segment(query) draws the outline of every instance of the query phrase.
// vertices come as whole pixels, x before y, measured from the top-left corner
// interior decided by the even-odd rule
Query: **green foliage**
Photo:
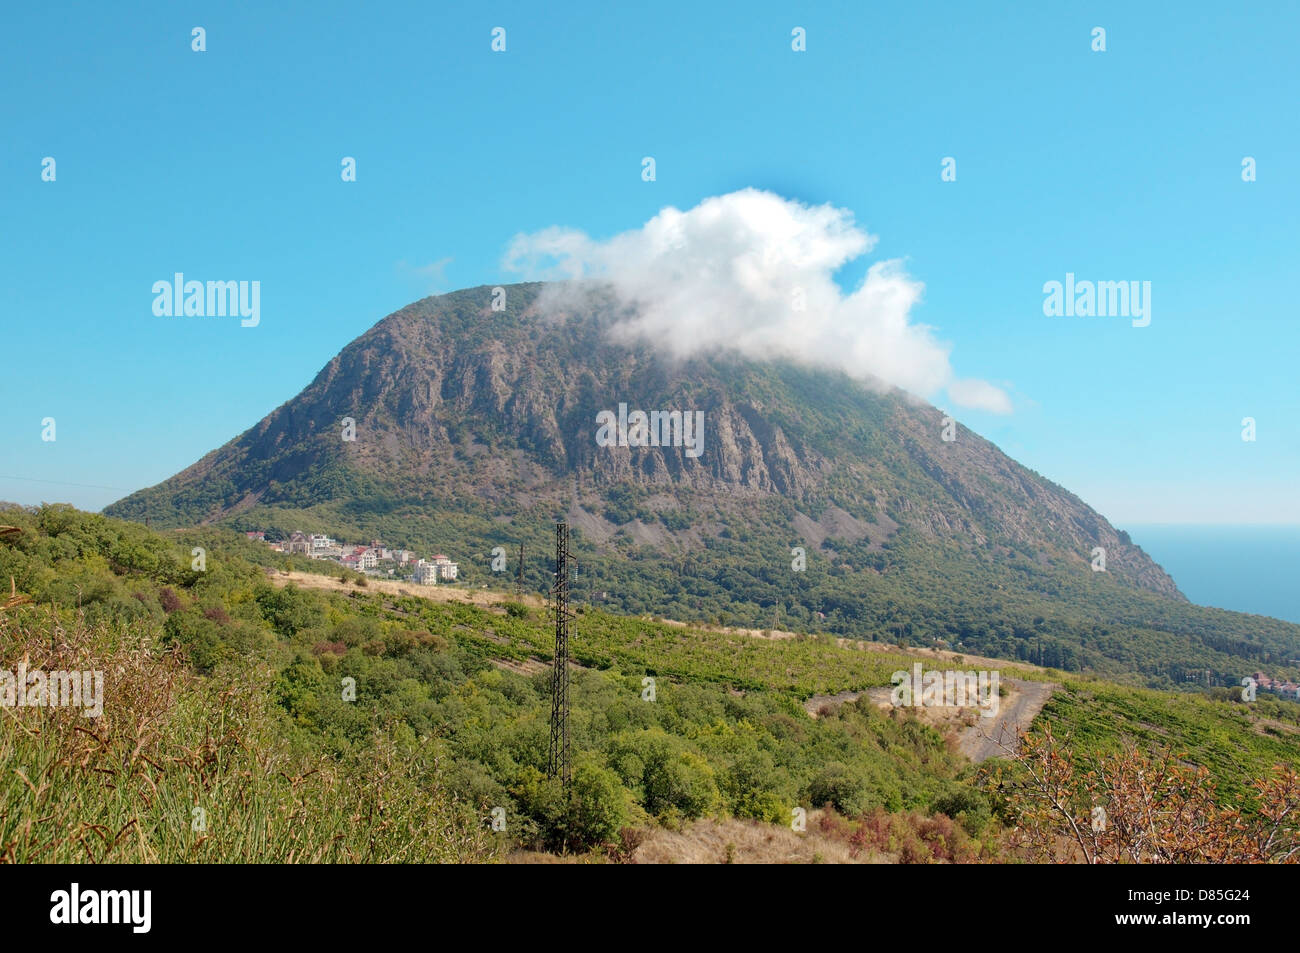
[[[790,571],[790,501],[778,498],[746,501],[743,514],[712,511],[700,504],[687,518],[680,508],[650,512],[637,490],[611,489],[608,503],[591,501],[591,508],[622,526],[634,519],[678,530],[712,521],[730,528],[691,547],[689,558],[659,548],[637,545],[621,532],[617,546],[599,549],[575,528],[572,545],[580,563],[577,596],[621,616],[653,615],[685,620],[714,621],[725,616],[729,624],[758,628],[779,628],[915,646],[940,646],[1161,688],[1177,688],[1189,674],[1210,671],[1213,685],[1239,684],[1240,677],[1260,669],[1300,681],[1300,627],[1277,620],[1196,606],[1138,588],[1113,573],[1092,573],[1085,563],[1048,550],[993,540],[983,549],[901,527],[883,542],[828,537],[821,548],[807,547],[807,571]],[[553,540],[544,532],[553,514],[543,509],[505,512],[472,499],[459,499],[454,506],[414,497],[381,514],[321,502],[301,511],[259,507],[240,516],[237,524],[291,529],[306,525],[352,539],[379,537],[414,548],[485,554],[501,542],[501,517],[510,518],[513,534],[526,541],[525,587],[535,593],[549,590]],[[461,561],[461,581],[468,587],[500,585],[485,556]],[[286,559],[266,548],[238,549],[247,562],[283,568]],[[349,571],[329,563],[298,557],[286,561],[296,569],[347,576]],[[866,525],[877,511],[865,502],[838,501]],[[60,600],[76,599],[70,587]]]
[[[1300,765],[1300,704],[1272,699],[1242,704],[1239,690],[1228,698],[1155,692],[1100,682],[1068,680],[1045,706],[1040,718],[1052,723],[1057,737],[1068,737],[1070,750],[1081,757],[1118,753],[1127,740],[1145,749],[1175,751],[1184,763],[1208,768],[1224,797],[1245,798],[1252,779],[1265,776],[1275,764]]]
[[[960,823],[970,836],[977,837],[987,828],[992,818],[992,808],[986,795],[976,788],[964,786],[954,786],[951,791],[937,798],[933,805],[935,813],[944,815]]]
[[[628,797],[616,774],[609,769],[592,764],[581,764],[575,770],[573,779],[574,799],[570,814],[570,828],[577,842],[584,845],[612,843],[629,818]]]
[[[684,740],[665,733],[662,729],[653,728],[648,730],[621,733],[612,740],[611,756],[625,783],[638,794],[647,811],[663,818],[680,817],[690,819],[702,816],[717,804],[719,795],[712,768],[706,760]]]
[[[332,813],[304,842],[268,820],[260,828],[239,809],[225,807],[263,839],[241,841],[226,830],[197,856],[193,843],[167,833],[159,857],[284,858],[310,841],[314,856],[398,859],[445,855],[450,846],[400,831],[415,822],[425,785],[442,792],[435,808],[479,850],[492,808],[505,809],[508,843],[579,851],[611,844],[624,826],[724,815],[788,823],[792,807],[828,804],[851,818],[882,811],[947,814],[970,836],[983,836],[990,823],[990,807],[939,733],[908,716],[885,717],[864,698],[814,720],[801,707],[807,697],[888,685],[891,672],[911,667],[911,656],[840,646],[828,637],[762,638],[690,628],[588,608],[574,628],[571,727],[576,768],[570,796],[545,776],[549,709],[547,671],[525,676],[514,669],[548,661],[554,635],[545,614],[514,602],[488,608],[350,588],[345,592],[275,585],[252,558],[266,551],[227,531],[206,529],[181,540],[64,507],[5,511],[0,520],[25,530],[17,539],[0,543],[0,569],[39,602],[18,612],[24,638],[38,643],[42,617],[87,627],[97,652],[132,651],[132,658],[185,660],[187,675],[158,755],[181,750],[222,717],[221,695],[238,685],[251,706],[246,749],[234,746],[220,770],[222,795],[273,811],[306,797],[322,798]],[[1104,749],[1129,736],[1151,745],[1176,744],[1235,789],[1275,760],[1294,763],[1300,706],[1263,696],[1249,707],[1232,698],[1156,692],[1073,677],[1048,705],[1047,716],[1070,727],[1080,748]],[[141,814],[67,779],[82,792],[50,816],[123,824]],[[0,804],[0,835],[38,808],[11,785]],[[1022,641],[1053,630],[1047,614],[1029,615],[995,637]],[[386,800],[401,791],[398,815],[376,816],[364,792]],[[207,551],[207,572],[190,571],[188,553],[198,544]],[[14,758],[36,758],[19,733],[9,736]],[[380,750],[394,775],[372,776]],[[643,700],[643,679],[656,679],[656,701]],[[368,824],[387,832],[362,847]],[[940,856],[933,838],[915,856]],[[171,808],[196,795],[178,787]],[[337,846],[321,846],[324,838],[346,829]]]
[[[488,861],[496,856],[497,846],[474,815],[449,795],[437,764],[437,746],[414,739],[409,731],[373,732],[355,754],[340,758],[289,743],[283,712],[271,702],[265,666],[236,666],[212,676],[194,676],[173,654],[155,651],[138,627],[86,622],[83,614],[63,617],[58,640],[50,639],[48,608],[0,614],[0,640],[9,652],[28,657],[34,669],[91,668],[105,671],[105,718],[90,720],[77,708],[7,708],[0,731],[0,861],[12,863],[358,863]]]
[[[819,806],[831,805],[842,814],[851,817],[857,817],[873,806],[871,802],[870,786],[866,777],[841,762],[829,762],[813,779],[808,790],[813,804]]]

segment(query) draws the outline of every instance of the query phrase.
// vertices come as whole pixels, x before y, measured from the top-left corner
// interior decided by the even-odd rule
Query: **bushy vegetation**
[[[7,666],[24,657],[31,669],[105,671],[105,715],[89,720],[80,708],[5,709],[0,725],[0,861],[68,863],[244,863],[444,861],[486,861],[495,856],[500,845],[475,815],[452,798],[439,765],[441,745],[404,729],[372,732],[368,744],[343,758],[285,742],[285,715],[269,701],[265,666],[230,667],[219,677],[198,677],[177,653],[155,645],[139,623],[86,622],[85,613],[55,614],[45,608],[0,614],[0,638]]]
[[[987,814],[981,826],[960,823],[943,814],[928,815],[915,812],[889,813],[877,807],[867,812],[848,817],[833,809],[822,812],[817,821],[817,831],[848,845],[851,855],[882,855],[896,858],[899,863],[975,863],[998,859],[1000,855],[997,844],[980,840],[978,834],[987,828]]]
[[[653,614],[682,620],[835,635],[912,646],[941,646],[1164,689],[1182,690],[1190,680],[1200,685],[1208,670],[1212,684],[1225,687],[1262,668],[1276,676],[1300,679],[1300,626],[1274,619],[1192,605],[1139,589],[1073,561],[1042,559],[1003,543],[975,549],[902,528],[883,544],[827,539],[824,549],[808,548],[806,571],[790,572],[790,547],[803,543],[767,528],[788,523],[794,509],[785,501],[752,504],[747,528],[730,528],[680,556],[637,543],[624,531],[599,550],[575,528],[572,543],[582,566],[577,582],[581,597],[618,615]],[[513,581],[514,548],[522,537],[526,544],[525,587],[537,594],[549,587],[553,539],[544,531],[556,515],[544,506],[509,513],[513,524],[539,528],[503,534],[498,513],[480,501],[462,499],[453,510],[413,496],[373,514],[330,502],[299,509],[260,508],[230,520],[231,527],[266,529],[286,534],[306,525],[358,540],[379,537],[414,548],[461,551],[461,578],[464,585],[501,587],[505,581],[489,569],[492,546],[507,545]],[[619,491],[605,516],[654,522],[654,514],[639,510],[632,491]],[[286,559],[264,550],[247,558],[265,565],[286,565]],[[676,510],[660,513],[669,521],[684,519]],[[822,507],[848,502],[828,497]],[[309,568],[301,556],[293,568]]]
[[[1035,861],[1102,863],[1295,863],[1300,857],[1300,776],[1292,766],[1279,764],[1266,776],[1251,779],[1247,790],[1226,798],[1209,769],[1187,764],[1184,756],[1167,747],[1152,753],[1128,743],[1119,752],[1092,757],[1082,755],[1046,726],[1027,737],[1009,767],[993,775],[1011,826],[1007,846]]]
[[[5,711],[0,732],[0,855],[16,860],[483,860],[517,847],[570,851],[627,843],[626,830],[656,824],[679,827],[707,815],[789,824],[793,808],[832,808],[850,843],[914,860],[984,860],[995,856],[1006,807],[936,730],[904,712],[884,713],[863,697],[810,718],[801,705],[808,696],[881,686],[912,657],[839,645],[831,637],[761,638],[618,616],[580,604],[573,639],[571,796],[546,775],[551,631],[545,612],[519,601],[484,607],[348,586],[326,591],[286,585],[266,550],[222,530],[167,534],[63,507],[0,511],[0,522],[18,527],[0,542],[0,577],[34,600],[0,612],[4,666],[28,655],[33,664],[106,670],[105,719],[92,721],[69,709]],[[1156,744],[1177,743],[1229,793],[1264,775],[1278,759],[1297,762],[1290,737],[1296,706],[1274,701],[1251,711],[1224,698],[1177,696],[1074,678],[1048,707],[1053,721],[1070,726],[1083,752],[1113,750],[1125,736]],[[205,811],[206,831],[192,828],[194,808]],[[204,548],[203,569],[194,568],[194,547]]]
[[[951,790],[961,767],[938,733],[911,720],[885,718],[867,703],[844,705],[834,716],[811,720],[799,705],[804,693],[881,683],[897,660],[859,652],[827,651],[823,640],[704,639],[682,628],[591,612],[581,616],[572,687],[572,731],[577,760],[572,804],[545,774],[549,709],[549,673],[523,674],[500,666],[549,653],[550,632],[543,614],[520,605],[493,610],[362,591],[324,592],[277,585],[239,553],[242,543],[208,533],[203,572],[190,568],[193,538],[168,539],[137,526],[56,506],[33,513],[6,511],[2,517],[24,532],[0,550],[0,570],[37,601],[6,621],[34,638],[44,612],[104,638],[128,632],[161,658],[184,658],[195,673],[182,692],[196,713],[208,709],[212,694],[257,682],[268,698],[259,715],[266,730],[239,749],[254,758],[273,737],[334,765],[355,765],[376,749],[376,736],[439,751],[439,782],[483,818],[501,807],[513,843],[567,850],[614,841],[620,828],[651,820],[673,825],[716,812],[788,823],[792,808],[818,795],[856,808],[922,808]],[[831,790],[823,767],[841,764],[852,777]],[[644,678],[657,678],[655,701],[643,700]],[[111,677],[108,705],[118,704]]]
[[[1058,736],[1069,738],[1068,749],[1077,759],[1119,756],[1128,744],[1144,751],[1175,751],[1184,765],[1207,769],[1224,799],[1241,799],[1250,793],[1252,782],[1267,775],[1274,765],[1285,764],[1300,768],[1300,704],[1261,696],[1247,705],[1242,699],[1240,688],[1205,695],[1161,693],[1100,682],[1067,679],[1043,709],[1041,721],[1058,726]]]

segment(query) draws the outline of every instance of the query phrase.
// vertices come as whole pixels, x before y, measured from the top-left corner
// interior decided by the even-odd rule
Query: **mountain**
[[[624,307],[597,292],[561,309],[540,307],[541,284],[507,286],[505,311],[492,311],[493,289],[481,287],[421,300],[388,316],[343,349],[302,392],[253,427],[170,479],[109,506],[108,515],[172,526],[218,523],[238,529],[305,530],[455,553],[470,585],[489,582],[493,547],[505,547],[513,577],[516,548],[523,541],[529,588],[546,588],[550,523],[564,517],[575,530],[582,596],[628,611],[837,632],[867,638],[949,644],[1066,667],[1140,673],[1148,681],[1180,681],[1191,668],[1230,676],[1256,662],[1283,664],[1298,654],[1300,627],[1190,606],[1167,574],[1107,520],[1071,493],[1015,462],[985,440],[908,393],[789,363],[756,363],[723,353],[674,360],[659,347],[613,334]],[[617,417],[622,409],[703,415],[700,446],[600,446],[602,411]],[[1095,571],[1097,548],[1104,550],[1105,572]]]

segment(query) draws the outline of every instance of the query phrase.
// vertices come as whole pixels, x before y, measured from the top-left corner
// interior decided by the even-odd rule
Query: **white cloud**
[[[447,267],[454,259],[450,257],[445,257],[436,261],[422,265],[411,265],[404,259],[397,262],[398,269],[423,286],[428,294],[438,294],[446,291],[447,277],[445,273]]]
[[[957,379],[949,382],[947,389],[949,395],[954,402],[965,407],[1000,414],[1009,414],[1012,410],[1011,402],[1007,394],[999,388],[985,381],[978,379]]]
[[[639,229],[601,241],[576,230],[554,227],[514,238],[506,254],[505,267],[533,279],[596,279],[611,286],[633,315],[614,326],[612,333],[624,340],[648,339],[676,357],[729,349],[753,359],[789,359],[838,370],[871,385],[891,384],[928,397],[945,389],[955,405],[1008,414],[1012,403],[1004,391],[980,379],[957,379],[949,362],[950,346],[937,340],[929,327],[911,322],[909,314],[922,295],[923,285],[909,277],[897,259],[875,262],[857,289],[846,296],[832,278],[838,268],[870,251],[878,240],[857,227],[850,212],[828,206],[806,206],[768,192],[749,189],[707,199],[688,212],[667,207]],[[551,289],[541,303],[558,311],[572,302],[573,287]]]

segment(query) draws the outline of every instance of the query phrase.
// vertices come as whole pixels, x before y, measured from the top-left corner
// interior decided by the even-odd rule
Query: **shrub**
[[[573,781],[573,799],[569,820],[570,842],[576,846],[589,847],[612,842],[628,820],[626,793],[615,774],[607,769],[591,765],[582,765],[575,770]]]
[[[159,590],[158,596],[159,602],[168,614],[178,611],[183,607],[183,603],[179,596],[169,587],[164,587]]]
[[[640,789],[646,811],[663,819],[675,816],[694,818],[702,816],[714,808],[719,800],[719,793],[712,768],[707,761],[684,740],[656,728],[620,736],[615,743],[614,762],[627,781]],[[635,776],[635,765],[641,765],[640,777]]]
[[[962,786],[958,787],[936,799],[933,804],[933,810],[958,822],[972,836],[978,836],[991,820],[992,814],[988,799],[977,789]]]
[[[812,804],[819,806],[829,804],[841,813],[851,817],[858,817],[871,807],[869,783],[862,775],[840,762],[829,762],[809,785],[809,796]]]
[[[78,616],[53,622],[47,613],[18,615],[0,614],[0,640],[43,669],[101,669],[112,673],[111,716],[91,721],[76,707],[25,707],[0,718],[0,764],[21,766],[36,783],[9,783],[0,810],[0,863],[303,863],[479,862],[494,858],[496,847],[489,831],[445,792],[433,744],[421,744],[399,732],[369,734],[359,755],[340,759],[291,748],[284,739],[286,725],[265,691],[269,672],[251,665],[228,668],[211,677],[196,676],[175,653],[156,651],[146,634],[127,626],[88,625]],[[205,831],[191,829],[196,806],[202,808],[209,822]],[[193,610],[169,616],[216,627]],[[52,626],[59,625],[60,639],[51,639]]]

